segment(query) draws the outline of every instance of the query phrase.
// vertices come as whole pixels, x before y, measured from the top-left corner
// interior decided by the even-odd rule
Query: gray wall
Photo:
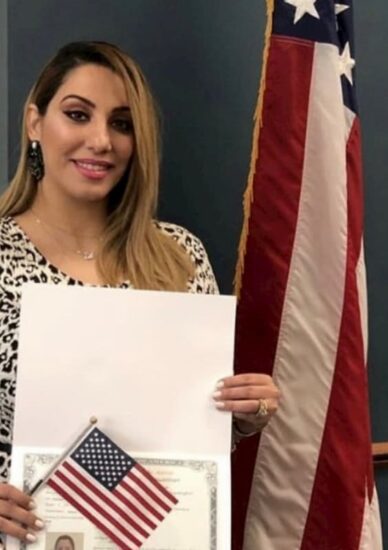
[[[388,441],[388,281],[388,251],[385,245],[388,234],[388,165],[387,161],[388,141],[387,133],[388,121],[388,105],[386,99],[388,87],[388,68],[385,55],[386,49],[385,39],[388,29],[388,3],[384,0],[375,0],[371,2],[358,1],[356,7],[356,37],[358,69],[358,88],[363,136],[365,187],[365,240],[368,277],[369,321],[369,373],[372,410],[372,430],[374,441]],[[379,467],[376,471],[376,478],[382,515],[385,547],[388,547],[388,468]]]
[[[388,67],[385,55],[386,48],[385,39],[388,29],[388,4],[382,0],[372,2],[358,2],[356,16],[358,36],[357,46],[358,74],[358,87],[363,135],[365,185],[365,234],[368,277],[370,344],[369,351],[369,367],[373,405],[373,430],[375,439],[388,441],[388,318],[388,249],[384,246],[388,235],[388,165],[387,161],[388,143],[387,129],[388,125],[388,105],[386,99],[388,87]]]
[[[0,0],[0,68],[8,78],[8,94],[4,97],[4,78],[0,78],[0,178],[5,181],[6,129],[7,97],[9,101],[8,116],[9,169],[12,174],[17,153],[21,104],[40,67],[59,46],[70,40],[95,38],[116,42],[136,57],[147,74],[164,113],[164,156],[160,216],[187,226],[204,240],[223,291],[231,292],[236,252],[241,220],[241,196],[246,183],[251,144],[252,116],[256,100],[265,17],[264,0],[65,0],[8,0],[8,28],[4,21],[7,0]],[[388,72],[384,55],[388,16],[387,0],[355,1],[358,86],[364,143],[366,211],[366,253],[368,268],[370,319],[370,350],[369,357],[374,441],[388,440],[388,284],[388,254],[384,245],[388,232],[388,166],[386,162],[388,110],[384,95],[388,89]],[[376,472],[382,508],[386,542],[388,538],[388,469]],[[8,74],[5,65],[6,30],[8,30]]]
[[[7,0],[0,0],[0,184],[8,179],[8,123],[8,89],[7,85],[8,81],[7,55],[8,51],[8,37],[7,4]]]

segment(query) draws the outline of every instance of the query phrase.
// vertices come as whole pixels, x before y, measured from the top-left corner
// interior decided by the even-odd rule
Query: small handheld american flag
[[[179,501],[165,488],[142,466],[127,454],[102,432],[97,428],[93,428],[77,447],[63,460],[48,479],[47,484],[87,518],[120,548],[126,550],[137,550]]]

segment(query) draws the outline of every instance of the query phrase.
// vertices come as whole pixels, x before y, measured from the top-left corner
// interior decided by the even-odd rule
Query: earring
[[[42,152],[40,144],[38,140],[33,140],[29,145],[27,155],[27,160],[28,168],[35,181],[39,181],[43,178],[44,174],[44,164]]]

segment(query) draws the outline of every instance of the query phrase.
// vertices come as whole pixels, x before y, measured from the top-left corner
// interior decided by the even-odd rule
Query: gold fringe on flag
[[[265,91],[267,66],[268,57],[273,24],[273,16],[275,0],[266,0],[267,8],[267,19],[261,76],[257,104],[254,116],[254,121],[253,144],[252,148],[248,181],[243,200],[244,217],[238,252],[238,257],[234,282],[234,291],[238,298],[240,293],[244,268],[244,262],[246,250],[246,245],[248,236],[251,205],[253,198],[253,183],[258,155],[258,146],[260,131],[262,124],[262,114]]]

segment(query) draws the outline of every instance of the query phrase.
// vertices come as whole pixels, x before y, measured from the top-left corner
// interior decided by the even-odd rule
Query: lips
[[[107,174],[114,166],[112,163],[106,161],[91,159],[74,159],[72,161],[79,172],[85,177],[89,179],[103,179]]]
[[[85,167],[83,168],[94,170],[106,170],[113,167],[113,164],[109,162],[100,160],[90,159],[73,159],[73,162],[78,166]]]

